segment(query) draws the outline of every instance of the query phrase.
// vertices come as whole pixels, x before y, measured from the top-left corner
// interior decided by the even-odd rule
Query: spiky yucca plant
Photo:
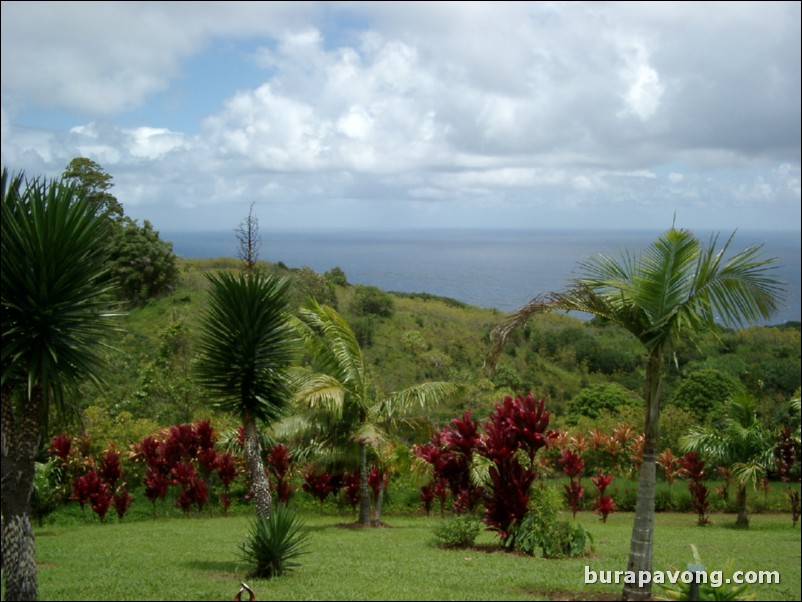
[[[253,566],[252,577],[269,578],[279,576],[300,565],[296,560],[307,552],[308,534],[303,522],[293,510],[284,504],[276,504],[267,519],[257,518],[252,524],[248,539],[240,547],[244,559]]]

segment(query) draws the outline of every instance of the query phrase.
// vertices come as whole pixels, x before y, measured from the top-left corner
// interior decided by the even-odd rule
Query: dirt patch
[[[587,601],[616,601],[621,600],[622,596],[621,592],[579,592],[563,590],[528,590],[526,593],[538,600]]]

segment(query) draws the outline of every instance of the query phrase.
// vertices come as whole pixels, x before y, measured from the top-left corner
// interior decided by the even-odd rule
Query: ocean
[[[661,231],[515,230],[419,230],[395,231],[261,231],[260,260],[282,263],[293,268],[307,266],[321,273],[340,266],[350,283],[376,286],[387,291],[430,294],[449,297],[468,304],[508,312],[518,308],[539,294],[563,289],[574,275],[578,262],[604,251],[619,257],[623,251],[637,252],[656,240]],[[738,251],[750,245],[762,244],[764,257],[778,257],[778,274],[789,285],[785,304],[768,323],[775,324],[800,320],[800,234],[795,232],[759,232],[737,231],[731,248]],[[161,232],[161,238],[173,243],[174,252],[179,256],[197,258],[237,257],[239,246],[234,230],[219,232]],[[694,231],[706,243],[710,232]],[[719,237],[719,247],[728,235],[728,231]]]

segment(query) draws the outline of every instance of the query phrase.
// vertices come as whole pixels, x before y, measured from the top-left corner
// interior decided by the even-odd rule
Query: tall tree
[[[315,429],[319,439],[333,445],[356,445],[358,449],[360,478],[360,505],[359,522],[365,526],[370,525],[370,498],[368,484],[368,448],[376,448],[389,439],[388,426],[394,422],[411,416],[416,409],[420,410],[438,403],[459,390],[458,386],[445,382],[431,382],[419,384],[385,396],[379,394],[369,375],[363,354],[353,331],[337,311],[310,299],[300,313],[300,327],[313,361],[313,370],[304,373],[297,379],[294,399],[313,415],[310,423]]]
[[[774,258],[760,258],[761,247],[750,247],[730,255],[730,248],[734,235],[729,237],[721,249],[717,249],[718,237],[713,235],[707,247],[689,231],[672,227],[639,255],[625,253],[620,259],[604,254],[580,263],[579,275],[565,291],[543,295],[511,314],[494,332],[495,342],[490,361],[494,364],[510,334],[535,314],[552,310],[580,311],[604,318],[624,328],[637,338],[646,353],[644,449],[639,476],[638,494],[627,571],[651,571],[653,551],[653,535],[659,408],[664,363],[676,341],[682,336],[692,336],[714,325],[718,317],[727,325],[739,326],[769,317],[777,309],[784,287],[774,273]],[[626,584],[623,591],[624,600],[641,600],[651,597],[651,585]]]
[[[288,294],[288,281],[270,275],[221,273],[209,275],[209,306],[203,318],[199,360],[197,370],[201,382],[212,395],[218,408],[238,416],[243,421],[245,456],[258,519],[266,520],[270,514],[272,500],[268,481],[264,471],[257,421],[271,422],[280,416],[290,396],[287,374],[295,360],[300,340],[289,319]]]
[[[63,181],[26,180],[22,174],[12,175],[2,169],[2,210],[0,258],[2,277],[2,411],[1,416],[3,573],[6,583],[6,600],[34,600],[37,595],[34,537],[29,520],[36,457],[44,436],[52,401],[57,414],[63,414],[67,403],[67,389],[89,379],[97,381],[102,361],[99,352],[109,328],[108,293],[113,289],[106,275],[105,242],[110,221],[83,188]]]
[[[769,431],[764,426],[757,416],[754,399],[743,393],[726,402],[725,415],[722,423],[714,427],[695,426],[679,441],[684,451],[694,451],[716,466],[727,466],[737,487],[738,515],[736,521],[736,527],[748,528],[749,524],[747,509],[747,485],[756,487],[759,480],[763,478],[771,466],[774,443]]]
[[[109,174],[96,162],[86,157],[76,157],[68,164],[62,176],[64,180],[74,183],[81,188],[83,194],[96,202],[100,210],[112,219],[119,220],[123,218],[124,212],[121,204],[109,191],[114,185],[112,181],[113,177]]]
[[[70,163],[61,177],[66,181],[75,184],[85,196],[92,200],[111,223],[106,245],[110,276],[119,283],[118,291],[122,299],[135,303],[143,302],[169,292],[176,284],[179,274],[171,243],[161,240],[159,234],[147,219],[140,228],[136,220],[124,215],[123,206],[110,191],[113,186],[112,177],[96,162],[85,157],[76,157]]]

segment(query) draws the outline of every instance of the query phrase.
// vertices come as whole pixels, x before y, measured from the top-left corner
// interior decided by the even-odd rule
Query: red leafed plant
[[[314,467],[310,466],[303,473],[304,484],[301,488],[309,493],[316,499],[323,503],[327,497],[335,491],[332,475],[326,471],[318,472]]]
[[[62,465],[65,465],[68,461],[69,455],[72,445],[72,440],[67,434],[59,434],[51,439],[51,445],[48,449],[48,453],[57,457],[61,460]]]
[[[133,498],[124,486],[123,486],[113,499],[113,504],[119,520],[122,520],[129,509],[133,501]]]
[[[120,454],[112,446],[103,455],[100,462],[100,476],[109,486],[112,491],[115,490],[118,481],[122,475],[122,468],[120,460]]]
[[[484,493],[485,511],[483,521],[505,541],[510,537],[512,527],[524,518],[527,513],[531,486],[537,476],[534,467],[534,457],[538,450],[546,446],[546,432],[550,416],[545,409],[545,398],[537,399],[530,392],[526,397],[520,396],[513,398],[507,395],[501,403],[497,403],[493,411],[483,426],[484,433],[475,451],[492,462],[489,472],[490,485]],[[524,465],[519,456],[521,451],[526,460]]]
[[[346,472],[343,474],[342,485],[342,490],[344,499],[351,507],[353,512],[356,512],[356,508],[360,501],[360,476],[358,471],[354,471],[352,472]]]
[[[710,523],[708,516],[708,509],[709,505],[708,496],[708,488],[701,482],[705,474],[704,469],[705,465],[704,461],[700,458],[696,452],[690,452],[682,457],[680,461],[682,472],[689,480],[689,490],[691,494],[691,503],[693,510],[697,513],[699,526],[704,526]]]
[[[268,464],[268,468],[274,488],[279,499],[282,503],[287,504],[292,493],[293,487],[290,481],[290,471],[292,460],[291,453],[288,447],[280,443],[273,446],[268,452],[267,458]]]
[[[612,475],[605,475],[599,472],[598,476],[591,478],[591,482],[595,485],[598,491],[598,496],[594,503],[595,508],[594,512],[600,516],[601,520],[605,523],[609,514],[615,511],[615,505],[612,497],[605,495],[605,490],[612,482],[614,478]]]
[[[421,501],[427,516],[430,516],[432,506],[435,495],[434,490],[435,485],[432,481],[422,486],[420,491],[420,495]]]
[[[584,469],[584,462],[580,454],[574,451],[566,449],[561,452],[561,456],[558,461],[564,472],[570,478],[570,483],[564,486],[564,494],[567,502],[571,508],[575,519],[577,513],[581,508],[581,502],[584,496],[584,487],[581,486],[581,476]]]
[[[454,500],[454,509],[459,513],[471,511],[481,498],[481,489],[474,484],[471,479],[472,454],[480,439],[477,422],[472,419],[470,410],[466,410],[461,418],[456,418],[431,437],[428,444],[413,446],[413,452],[432,466],[434,479],[443,492],[442,485],[446,485]]]

